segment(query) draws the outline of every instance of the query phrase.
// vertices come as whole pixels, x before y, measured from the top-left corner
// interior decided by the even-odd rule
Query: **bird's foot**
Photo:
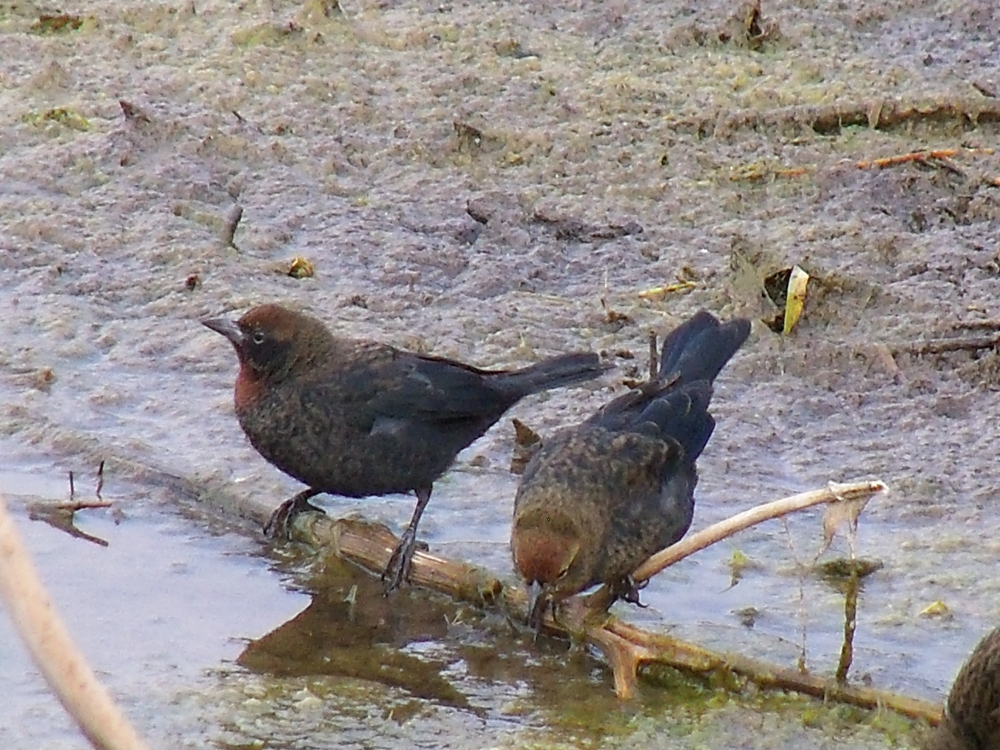
[[[296,516],[304,512],[312,512],[325,513],[322,509],[317,507],[308,501],[320,492],[316,490],[310,489],[299,493],[290,499],[283,502],[272,514],[265,525],[263,530],[265,537],[277,539],[289,539],[291,523]]]
[[[643,608],[649,606],[642,603],[640,599],[640,591],[646,587],[649,583],[648,579],[637,583],[633,580],[631,576],[625,576],[611,586],[611,590],[615,597],[627,602]]]
[[[542,632],[546,611],[551,610],[554,619],[556,614],[555,603],[546,596],[542,595],[530,608],[528,614],[527,623],[533,632],[533,640],[537,641]]]
[[[382,579],[385,595],[389,594],[400,587],[404,580],[408,581],[413,557],[418,545],[415,538],[415,533],[409,526],[404,532],[398,544],[394,550],[382,575]],[[425,548],[427,545],[419,545]]]

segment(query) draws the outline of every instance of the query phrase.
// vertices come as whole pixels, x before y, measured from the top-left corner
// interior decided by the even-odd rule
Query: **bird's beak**
[[[534,628],[536,639],[541,630],[545,612],[548,602],[548,598],[544,595],[543,586],[539,581],[535,580],[527,586],[528,600],[528,615],[527,622],[529,626]]]
[[[245,340],[245,334],[235,322],[228,319],[220,318],[212,319],[201,320],[202,324],[214,331],[226,337],[234,346],[237,350],[241,349]]]

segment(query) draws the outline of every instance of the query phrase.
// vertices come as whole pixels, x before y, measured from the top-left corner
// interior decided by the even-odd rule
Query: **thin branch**
[[[733,535],[738,532],[767,520],[777,518],[821,504],[866,500],[887,489],[885,484],[879,481],[845,484],[830,483],[827,488],[803,493],[752,508],[686,537],[676,544],[656,554],[640,566],[631,576],[637,582],[647,580],[667,567],[696,552]]]
[[[892,354],[906,353],[914,355],[947,353],[954,351],[969,350],[974,351],[1000,347],[1000,334],[974,336],[962,338],[947,338],[913,342],[892,347]]]
[[[845,614],[844,637],[836,674],[836,680],[839,685],[846,685],[849,671],[853,661],[854,652],[853,647],[857,624],[857,605],[860,582],[857,566],[852,558],[852,567],[851,574],[848,580],[845,598]]]
[[[235,247],[234,237],[243,214],[243,207],[238,204],[234,204],[227,213],[224,220],[222,235],[222,242],[228,247]]]
[[[111,507],[111,502],[100,500],[93,501],[73,501],[66,503],[32,503],[28,505],[29,518],[34,521],[41,521],[47,523],[53,527],[70,535],[96,544],[103,547],[109,546],[107,541],[83,531],[75,525],[75,513],[79,510]]]
[[[75,499],[75,490],[74,473],[69,471],[70,498],[68,502],[36,502],[28,505],[29,519],[43,521],[58,529],[78,538],[106,547],[109,545],[107,541],[83,531],[75,525],[75,513],[81,510],[107,508],[112,507],[112,503],[101,498],[101,492],[103,488],[103,475],[105,463],[102,459],[97,472],[96,500],[84,501]]]
[[[927,151],[918,151],[870,160],[859,161],[856,166],[860,169],[884,168],[912,162],[926,164],[928,159],[943,160],[957,156],[961,152],[957,149],[942,149]]]
[[[763,688],[790,690],[829,701],[838,702],[870,709],[885,708],[908,717],[924,719],[935,725],[941,720],[942,709],[940,705],[902,695],[861,686],[837,685],[834,680],[794,669],[780,667],[736,654],[722,655],[666,636],[649,633],[613,618],[604,628],[636,647],[636,666],[655,661],[697,673],[707,674],[718,671],[728,671],[746,678]],[[599,639],[593,639],[594,645],[600,647]],[[655,659],[648,658],[647,654],[655,654]]]
[[[843,127],[863,125],[875,129],[886,130],[917,121],[944,122],[956,120],[961,122],[984,123],[1000,121],[1000,101],[979,97],[925,99],[924,100],[876,99],[844,102],[826,105],[798,105],[768,110],[745,109],[715,112],[677,119],[670,124],[679,131],[713,134],[717,137],[723,137],[744,129],[800,127],[807,128],[821,134],[838,132]]]
[[[113,702],[73,643],[47,595],[24,547],[2,497],[0,497],[0,594],[20,635],[51,688],[94,747],[100,750],[144,750],[146,745]]]

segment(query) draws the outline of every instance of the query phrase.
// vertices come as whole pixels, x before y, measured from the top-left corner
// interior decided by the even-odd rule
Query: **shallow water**
[[[107,508],[78,511],[75,523],[80,530],[106,541],[107,547],[72,537],[46,524],[27,519],[28,503],[65,501],[69,483],[41,458],[29,455],[10,463],[12,452],[4,451],[5,465],[18,468],[0,473],[5,498],[54,604],[86,658],[128,714],[158,746],[167,746],[174,735],[190,736],[194,716],[177,699],[187,693],[214,690],[213,672],[237,659],[246,639],[258,637],[305,607],[306,597],[285,588],[260,557],[259,546],[239,535],[211,533],[151,499],[141,486],[108,481],[102,495],[122,513],[117,524]],[[6,747],[87,747],[34,667],[7,617],[0,618],[0,676],[7,687],[0,713],[0,734]],[[77,499],[91,498],[93,487],[77,473]]]
[[[249,448],[231,411],[234,354],[197,320],[278,299],[318,314],[341,333],[375,338],[489,366],[519,365],[571,347],[633,354],[602,384],[534,398],[511,411],[543,435],[598,408],[641,371],[648,328],[665,328],[700,307],[761,318],[760,278],[798,262],[817,277],[803,321],[787,340],[760,326],[719,380],[714,410],[719,426],[700,464],[696,528],[760,502],[836,481],[880,477],[893,491],[871,503],[860,524],[857,553],[884,564],[862,591],[854,673],[878,686],[939,700],[963,658],[1000,613],[1000,521],[995,508],[1000,366],[990,348],[924,356],[896,355],[897,373],[872,348],[998,328],[1000,207],[996,123],[941,120],[888,130],[854,127],[823,135],[792,125],[719,133],[678,125],[686,117],[893,97],[931,100],[975,93],[1000,77],[1000,16],[991,3],[765,4],[786,38],[761,52],[695,40],[733,13],[729,3],[588,4],[347,3],[347,16],[318,17],[313,4],[208,2],[177,5],[99,1],[63,9],[86,18],[79,31],[50,34],[31,31],[42,10],[30,4],[0,5],[0,488],[19,511],[28,542],[78,638],[141,727],[163,746],[398,747],[735,745],[885,747],[893,736],[829,717],[804,730],[806,708],[649,687],[634,707],[618,707],[597,661],[565,658],[559,644],[532,644],[489,622],[457,629],[422,623],[429,599],[408,591],[389,640],[345,641],[372,665],[382,655],[412,666],[437,692],[317,669],[315,659],[353,631],[332,599],[312,606],[340,624],[308,653],[280,652],[290,671],[276,678],[273,658],[259,674],[236,664],[246,638],[260,638],[308,606],[281,584],[308,586],[307,560],[263,559],[252,521],[299,488]],[[810,668],[831,671],[839,649],[843,598],[813,573],[799,573],[820,547],[819,512],[747,532],[660,575],[644,593],[649,609],[619,609],[629,619],[720,648],[794,665],[804,644]],[[506,543],[516,479],[506,471],[513,441],[509,417],[461,457],[436,490],[420,530],[435,551],[511,574]],[[81,746],[5,630],[1,668],[15,689],[0,714],[6,747]],[[99,461],[107,460],[105,496],[120,502],[127,518],[116,527],[105,510],[81,513],[81,527],[110,541],[105,550],[25,519],[27,497],[64,498],[66,471],[75,470],[81,495]],[[643,233],[590,242],[561,239],[534,211],[604,224],[640,223]],[[325,501],[332,513],[358,512],[401,529],[412,509],[412,498]],[[959,145],[950,168],[917,162],[881,171],[856,169],[858,160]],[[674,280],[680,273],[698,281],[689,294],[644,301],[637,293]],[[220,241],[223,219],[236,200],[246,209],[232,248]],[[316,278],[296,280],[281,272],[296,254],[316,264]],[[734,587],[728,562],[736,549],[754,562]],[[483,228],[465,212],[470,199],[497,209]],[[482,143],[460,143],[454,121],[483,128]],[[149,120],[124,121],[118,97],[141,108]],[[919,616],[936,599],[948,604],[950,617]],[[750,630],[735,613],[748,606],[763,612]],[[802,167],[806,176],[790,180],[766,169]],[[630,319],[609,323],[600,299]],[[371,583],[346,573],[333,589]],[[765,168],[763,180],[737,179],[750,167]],[[75,127],[57,107],[86,119]]]

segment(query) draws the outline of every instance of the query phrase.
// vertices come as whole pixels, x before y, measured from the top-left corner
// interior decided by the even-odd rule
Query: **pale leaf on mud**
[[[735,586],[741,581],[745,569],[758,567],[757,563],[751,559],[739,549],[734,550],[728,564],[730,569],[731,577],[730,589]]]
[[[951,613],[947,605],[942,601],[936,600],[923,609],[918,615],[922,617],[950,617]]]
[[[810,277],[802,268],[797,265],[792,268],[788,283],[784,320],[783,334],[789,334],[800,317],[806,301],[807,287]]]
[[[852,560],[855,556],[855,543],[858,520],[871,496],[848,500],[841,499],[826,506],[823,518],[823,528],[824,542],[819,554],[825,552],[830,546],[839,529],[846,524],[846,534]],[[829,489],[839,497],[838,487],[836,483],[830,482]]]

